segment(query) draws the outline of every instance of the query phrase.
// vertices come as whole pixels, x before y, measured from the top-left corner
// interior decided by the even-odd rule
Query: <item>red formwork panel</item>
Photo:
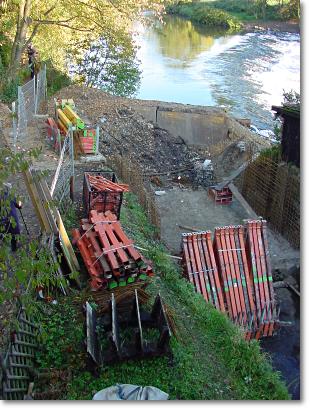
[[[79,249],[85,265],[90,277],[90,286],[92,290],[97,290],[105,287],[116,286],[123,286],[136,280],[144,280],[148,276],[153,276],[153,271],[151,266],[136,249],[133,242],[126,236],[116,216],[109,211],[103,213],[92,210],[89,218],[81,219],[80,230],[74,228],[73,233],[74,243]]]
[[[196,292],[201,293],[206,301],[213,304],[217,309],[228,314],[231,320],[242,328],[246,340],[268,336],[272,336],[279,325],[279,313],[274,296],[269,252],[266,229],[266,221],[248,221],[246,225],[228,226],[215,228],[213,244],[210,230],[206,231],[182,234],[182,258],[184,275],[193,285]]]
[[[246,224],[248,258],[251,263],[251,270],[255,287],[255,298],[257,313],[257,329],[254,337],[257,339],[268,336],[272,336],[279,326],[279,312],[277,308],[274,292],[267,235],[266,228],[266,221],[258,220],[249,220]]]
[[[218,309],[224,312],[225,310],[223,293],[219,278],[212,245],[211,232],[209,231],[201,231],[203,232],[186,233],[182,234],[183,261],[184,273],[185,277],[193,284],[197,293],[201,293],[206,301],[213,304]]]

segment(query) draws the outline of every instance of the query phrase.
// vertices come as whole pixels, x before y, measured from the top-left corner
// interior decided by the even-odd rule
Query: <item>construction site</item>
[[[19,87],[18,101],[10,108],[0,104],[0,147],[15,155],[28,155],[31,150],[41,148],[28,167],[7,178],[23,201],[21,230],[27,241],[39,240],[55,268],[48,284],[39,281],[31,295],[41,307],[40,315],[34,314],[16,301],[4,301],[0,309],[1,337],[1,392],[5,400],[23,400],[90,399],[97,391],[117,383],[127,383],[154,386],[168,394],[170,399],[299,399],[300,195],[299,167],[264,154],[272,147],[270,141],[250,131],[248,120],[233,118],[219,108],[129,99],[113,96],[97,89],[70,85],[47,99],[44,73],[40,73],[36,83]],[[55,356],[57,342],[43,337],[42,329],[48,332],[47,320],[55,314],[59,318],[64,311],[82,328],[79,345],[61,335],[65,360]],[[195,375],[185,375],[192,362],[201,363]],[[188,364],[183,357],[184,341],[189,341]],[[259,355],[267,353],[268,364],[260,364]],[[265,371],[269,390],[259,383]],[[214,331],[213,338],[203,336],[206,328]],[[157,379],[150,369],[153,365],[161,374]],[[19,323],[17,327],[8,326],[12,317]],[[173,372],[180,380],[180,386],[174,385]],[[61,328],[63,318],[54,325]],[[66,298],[71,302],[62,307]],[[124,373],[124,380],[116,379]]]

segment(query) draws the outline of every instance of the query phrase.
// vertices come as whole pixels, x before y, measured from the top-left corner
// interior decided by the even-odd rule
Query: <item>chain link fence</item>
[[[18,86],[18,99],[12,103],[13,123],[13,138],[14,146],[16,146],[17,141],[23,139],[27,133],[27,128],[32,121],[34,115],[39,113],[42,107],[42,103],[46,98],[46,66],[44,66],[42,70],[32,79],[22,86]]]
[[[73,184],[74,174],[74,156],[73,137],[73,133],[71,128],[67,134],[63,142],[62,146],[59,160],[58,165],[51,184],[50,190],[51,194],[57,205],[61,213],[65,213],[71,205],[70,194],[71,184]]]

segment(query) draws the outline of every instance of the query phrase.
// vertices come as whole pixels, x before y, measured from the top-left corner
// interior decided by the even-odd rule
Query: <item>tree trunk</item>
[[[32,0],[20,0],[19,12],[17,21],[16,32],[12,48],[11,54],[11,58],[8,75],[10,81],[16,77],[17,71],[19,67],[22,54],[25,46],[30,13]]]

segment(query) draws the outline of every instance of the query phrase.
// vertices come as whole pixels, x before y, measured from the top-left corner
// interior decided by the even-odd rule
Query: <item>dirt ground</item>
[[[237,200],[233,200],[232,205],[215,205],[214,201],[209,196],[206,189],[201,188],[196,191],[189,187],[183,188],[174,185],[166,190],[162,187],[160,189],[166,193],[156,197],[156,202],[160,211],[161,219],[161,238],[173,254],[180,254],[181,232],[189,232],[185,229],[180,227],[180,225],[200,230],[210,230],[213,232],[215,227],[219,226],[234,225],[242,224],[244,219],[247,219],[247,213]],[[287,241],[279,235],[268,229],[268,234],[272,266],[274,270],[288,270],[298,262],[300,255],[298,250],[293,249]]]

